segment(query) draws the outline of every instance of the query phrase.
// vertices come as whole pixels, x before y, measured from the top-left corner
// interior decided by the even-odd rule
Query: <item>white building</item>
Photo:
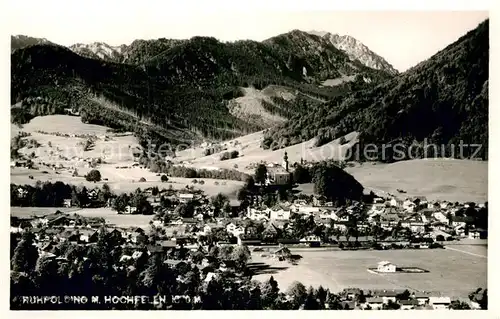
[[[436,310],[449,309],[449,307],[451,303],[451,301],[450,297],[430,297],[429,300],[429,305],[431,305],[435,311]]]
[[[261,210],[253,208],[248,207],[247,212],[247,217],[252,220],[269,220],[269,212],[266,210]]]
[[[378,297],[374,297],[376,298],[366,298],[366,302],[364,306],[365,310],[369,306],[372,310],[381,310],[383,307],[383,299]]]
[[[186,203],[194,199],[194,194],[186,193],[182,193],[178,195],[178,198],[181,203]]]
[[[396,272],[396,265],[393,264],[388,261],[382,261],[378,263],[377,270],[379,272],[392,273]]]
[[[413,212],[415,210],[416,206],[416,204],[410,200],[408,199],[403,202],[403,208],[408,211],[411,212]]]
[[[390,201],[390,205],[393,207],[402,207],[404,203],[402,200],[398,199],[393,197]]]
[[[308,243],[321,242],[321,240],[318,236],[314,235],[310,235],[300,239],[301,244],[302,243]]]
[[[270,220],[289,220],[291,212],[288,210],[278,209],[280,210],[270,210],[269,215]]]

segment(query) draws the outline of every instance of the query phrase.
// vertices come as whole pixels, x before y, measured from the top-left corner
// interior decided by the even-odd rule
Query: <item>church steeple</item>
[[[288,156],[286,150],[284,153],[283,164],[284,165],[282,165],[284,169],[288,172],[289,171]]]

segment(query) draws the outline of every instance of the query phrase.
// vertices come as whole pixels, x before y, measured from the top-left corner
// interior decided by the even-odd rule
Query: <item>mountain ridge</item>
[[[393,66],[382,57],[374,52],[360,41],[353,37],[348,35],[341,35],[324,31],[316,31],[312,30],[307,32],[329,40],[336,48],[347,53],[350,58],[354,60],[358,60],[366,66],[372,68],[385,71],[393,75],[400,73]]]
[[[409,149],[410,145],[416,144],[418,150],[422,153],[422,144],[425,140],[436,145],[444,145],[441,156],[458,156],[452,152],[454,147],[461,144],[482,144],[482,150],[477,156],[487,159],[488,133],[489,38],[489,20],[486,20],[451,44],[431,57],[405,72],[373,87],[357,91],[319,106],[307,113],[292,117],[287,123],[267,131],[262,147],[267,148],[280,148],[313,138],[321,145],[354,131],[360,132],[358,149],[370,144],[379,146],[372,160],[390,161],[395,159],[393,154],[380,149],[381,145],[400,144]],[[354,159],[368,160],[368,156],[353,152]],[[468,150],[463,156],[471,156]],[[399,160],[409,158],[408,154]]]

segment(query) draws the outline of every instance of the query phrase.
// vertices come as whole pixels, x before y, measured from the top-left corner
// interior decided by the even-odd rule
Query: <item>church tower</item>
[[[282,167],[288,172],[289,170],[289,166],[287,153],[285,150],[283,161]]]

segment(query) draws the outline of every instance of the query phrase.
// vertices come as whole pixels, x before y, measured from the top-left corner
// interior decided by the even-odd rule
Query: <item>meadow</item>
[[[287,268],[255,276],[255,280],[268,280],[271,275],[278,281],[280,289],[286,290],[292,282],[297,280],[309,286],[317,287],[321,285],[333,291],[340,291],[345,288],[354,287],[366,290],[383,289],[407,289],[411,291],[430,292],[436,295],[449,296],[453,299],[466,299],[469,293],[479,287],[487,287],[487,269],[486,246],[474,247],[477,257],[457,250],[444,249],[368,251],[338,251],[312,250],[296,252],[302,256],[298,265],[292,265],[287,262],[278,261],[265,257],[261,257],[261,253],[252,253],[252,262],[268,263],[272,268]],[[418,267],[428,270],[428,273],[411,274],[407,273],[377,274],[368,272],[367,268],[376,267],[378,262],[387,260],[399,266],[409,266]],[[463,246],[453,247],[462,251]]]

